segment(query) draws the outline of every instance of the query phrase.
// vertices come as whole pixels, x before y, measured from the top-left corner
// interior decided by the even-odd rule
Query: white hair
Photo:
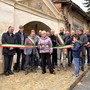
[[[75,31],[71,31],[71,33],[75,33]]]
[[[45,34],[46,34],[46,31],[43,31],[40,33]]]

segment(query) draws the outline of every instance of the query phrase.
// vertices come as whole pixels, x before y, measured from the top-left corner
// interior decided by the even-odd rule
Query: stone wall
[[[84,29],[85,30],[88,28],[87,24],[87,20],[81,15],[75,11],[70,10],[72,9],[68,10],[67,7],[64,8],[64,13],[66,17],[71,25],[71,30],[73,30],[73,23],[76,23],[82,26]]]
[[[7,31],[8,26],[11,26],[12,25],[13,27],[14,23],[14,7],[10,5],[0,1],[0,42],[1,44],[1,39],[2,33]],[[1,53],[2,49],[0,47],[0,73],[4,72],[3,71],[3,60],[2,51]]]
[[[3,33],[1,32],[6,31],[8,26],[13,25],[14,25],[14,7],[5,3],[1,2],[0,3],[0,33]]]
[[[15,30],[18,30],[18,26],[20,25],[24,25],[28,23],[33,21],[37,21],[42,22],[48,26],[52,29],[55,29],[57,33],[58,31],[58,20],[52,20],[48,19],[38,16],[34,15],[30,13],[21,11],[22,10],[15,9]]]

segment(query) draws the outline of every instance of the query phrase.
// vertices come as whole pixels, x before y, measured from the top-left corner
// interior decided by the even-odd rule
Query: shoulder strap
[[[61,44],[62,46],[64,43],[64,42],[61,36],[62,35],[57,35],[57,37],[59,41]]]
[[[28,35],[28,39],[29,39],[31,43],[35,45],[35,43],[33,39],[29,36]]]

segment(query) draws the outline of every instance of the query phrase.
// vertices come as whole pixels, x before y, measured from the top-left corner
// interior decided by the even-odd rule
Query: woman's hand
[[[49,53],[52,54],[52,52]]]
[[[41,45],[37,47],[40,49],[43,47]]]

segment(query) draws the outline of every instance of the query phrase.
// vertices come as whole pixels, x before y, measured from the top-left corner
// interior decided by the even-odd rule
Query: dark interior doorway
[[[43,23],[38,21],[33,21],[31,22],[30,22],[25,25],[24,26],[24,31],[28,36],[30,34],[31,30],[35,30],[36,34],[38,34],[39,30],[41,30],[50,31],[50,27]]]

